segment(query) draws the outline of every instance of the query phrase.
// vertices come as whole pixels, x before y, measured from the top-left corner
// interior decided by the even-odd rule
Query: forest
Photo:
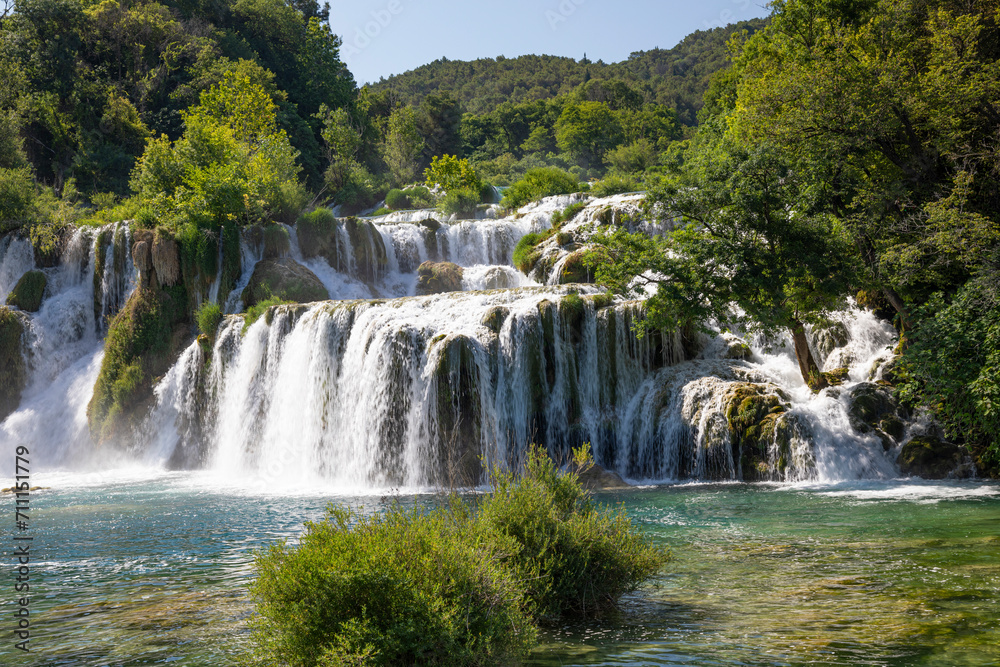
[[[650,326],[716,319],[767,332],[792,331],[803,376],[817,389],[827,385],[800,333],[849,298],[892,316],[902,336],[893,382],[902,401],[931,409],[954,439],[972,447],[983,470],[996,469],[1000,420],[997,184],[1000,177],[1000,11],[989,1],[775,0],[771,18],[691,35],[674,49],[639,52],[617,65],[535,56],[464,63],[443,60],[360,90],[339,58],[340,40],[328,26],[329,8],[313,1],[237,0],[220,3],[18,0],[4,9],[0,40],[0,231],[24,230],[42,256],[55,251],[65,227],[133,219],[141,226],[171,228],[202,254],[201,233],[273,221],[293,224],[308,207],[337,204],[344,213],[437,205],[446,213],[469,213],[493,196],[491,185],[512,186],[503,203],[513,208],[543,195],[592,188],[596,195],[645,189],[651,210],[677,224],[674,233],[655,238],[612,231],[598,238],[589,256],[601,283],[628,295],[644,280],[657,289],[649,302]]]

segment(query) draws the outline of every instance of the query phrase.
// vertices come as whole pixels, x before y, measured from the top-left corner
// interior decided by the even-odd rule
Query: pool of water
[[[600,496],[603,501],[623,504],[640,528],[672,552],[673,558],[657,581],[628,598],[619,614],[586,623],[546,628],[530,665],[1000,665],[1000,485],[989,482],[933,483],[899,480],[816,486],[705,484],[641,488]],[[328,502],[352,503],[376,512],[393,498],[380,496],[340,496],[321,489],[277,493],[265,488],[227,487],[199,474],[143,472],[99,477],[55,473],[34,477],[32,483],[50,487],[32,495],[31,654],[17,652],[7,628],[0,649],[0,665],[237,665],[247,649],[246,622],[253,610],[245,595],[255,551],[279,538],[295,538],[305,521],[320,519]],[[14,565],[6,558],[8,573],[0,607],[12,630]],[[435,503],[435,495],[403,497],[406,503]]]

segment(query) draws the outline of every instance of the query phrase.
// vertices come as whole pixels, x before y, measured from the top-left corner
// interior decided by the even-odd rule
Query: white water
[[[748,362],[725,359],[726,344],[714,342],[690,359],[678,337],[636,339],[629,325],[639,306],[622,303],[598,310],[587,298],[576,318],[564,303],[544,317],[545,301],[557,304],[571,288],[542,287],[510,266],[513,249],[524,234],[549,228],[553,213],[582,198],[575,194],[528,205],[511,218],[447,223],[436,229],[395,219],[375,225],[385,247],[386,265],[370,283],[359,279],[351,251],[341,272],[319,257],[304,259],[295,230],[289,227],[292,258],[314,271],[333,299],[352,300],[282,308],[243,331],[242,317],[227,317],[217,336],[210,362],[193,342],[155,388],[155,406],[130,451],[95,453],[87,432],[86,409],[101,362],[100,326],[121,306],[135,283],[125,228],[106,229],[126,251],[125,269],[92,279],[95,253],[104,252],[105,266],[114,266],[114,244],[95,248],[96,231],[80,230],[68,244],[59,268],[45,270],[50,280],[41,311],[30,318],[30,378],[19,409],[0,426],[0,439],[34,443],[46,467],[94,467],[112,458],[151,467],[209,468],[219,480],[251,480],[281,486],[315,483],[355,490],[452,484],[470,458],[516,462],[528,442],[543,442],[555,455],[589,441],[599,462],[634,481],[740,478],[746,476],[730,445],[724,405],[736,382],[755,382],[783,394],[792,435],[787,464],[778,479],[823,481],[896,477],[895,450],[886,453],[879,438],[854,432],[848,420],[849,389],[870,377],[894,341],[891,327],[856,307],[833,316],[843,322],[848,342],[821,356],[827,370],[848,365],[850,383],[814,396],[802,382],[790,346],[751,340],[754,355]],[[584,233],[604,215],[630,227],[657,229],[643,221],[635,194],[591,202],[561,230]],[[370,302],[373,298],[408,297],[415,292],[417,266],[424,261],[453,261],[463,267],[463,293]],[[34,262],[28,242],[0,240],[0,287],[14,283]],[[241,241],[241,275],[225,306],[225,312],[239,312],[241,295],[264,249]],[[497,307],[505,310],[498,331],[487,326],[487,317]],[[769,455],[773,463],[781,456],[776,442]]]

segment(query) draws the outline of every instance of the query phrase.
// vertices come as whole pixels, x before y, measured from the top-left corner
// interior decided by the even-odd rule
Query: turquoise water
[[[637,489],[601,497],[607,502],[622,502],[640,527],[672,551],[673,559],[661,578],[627,600],[620,614],[588,623],[547,629],[530,665],[1000,665],[1000,484],[986,482],[930,483],[902,481],[825,486],[729,485],[684,485]],[[8,638],[0,647],[0,665],[236,665],[246,647],[246,621],[253,610],[244,596],[254,550],[278,538],[298,535],[304,520],[319,519],[330,500],[360,504],[374,512],[392,499],[380,497],[338,497],[316,490],[294,494],[216,487],[209,479],[184,473],[96,479],[70,475],[40,476],[32,482],[52,487],[32,495],[32,654],[22,655]],[[4,619],[14,610],[11,574],[1,599]],[[409,496],[403,501],[435,503],[435,496]]]

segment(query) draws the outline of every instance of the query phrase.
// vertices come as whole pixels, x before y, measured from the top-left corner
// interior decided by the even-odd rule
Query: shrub
[[[480,533],[464,505],[454,501],[450,506],[426,513],[394,506],[381,515],[366,517],[345,509],[329,508],[326,522],[306,524],[307,531],[296,549],[282,542],[257,556],[258,576],[250,588],[258,606],[253,633],[259,656],[268,664],[297,666],[328,665],[499,665],[515,663],[528,652],[536,637],[520,582],[500,563],[517,546]]]
[[[448,191],[439,204],[439,209],[446,215],[455,214],[460,217],[472,217],[480,201],[479,193],[475,190],[470,188],[459,188]]]
[[[431,188],[438,186],[449,192],[454,189],[465,188],[473,189],[477,194],[482,185],[480,178],[467,159],[460,159],[456,156],[444,154],[446,155],[432,157],[431,165],[424,171],[427,187]]]
[[[392,189],[386,194],[385,203],[387,208],[393,211],[407,209],[411,207],[411,203],[408,196],[401,190],[397,189]]]
[[[606,197],[618,194],[640,190],[642,187],[638,180],[630,176],[610,175],[605,178],[596,184],[591,189],[591,193],[597,197]]]
[[[583,202],[578,202],[573,204],[572,204],[565,209],[554,213],[551,222],[552,226],[557,226],[563,223],[571,221],[579,212],[585,208],[586,204]]]
[[[407,188],[402,192],[409,198],[411,208],[428,208],[433,206],[435,202],[435,198],[428,188],[419,185]]]
[[[250,307],[242,314],[244,319],[244,325],[241,330],[244,334],[247,329],[263,315],[268,312],[271,307],[276,306],[295,303],[294,301],[284,300],[278,297],[271,297],[261,301]],[[270,323],[270,314],[266,322]]]
[[[528,171],[523,178],[507,189],[501,205],[509,209],[516,209],[530,202],[549,196],[559,194],[568,194],[579,190],[579,183],[572,175],[561,169],[554,167],[543,167]]]
[[[536,233],[529,233],[522,237],[515,248],[513,255],[513,262],[514,266],[523,273],[528,274],[537,259],[535,251],[535,247],[541,242],[542,238],[540,234]]]
[[[326,522],[306,524],[307,531],[296,549],[283,541],[257,555],[257,577],[250,587],[259,612],[252,623],[257,657],[267,664],[299,666],[360,664],[383,665],[499,665],[517,662],[532,647],[537,633],[532,621],[547,617],[597,613],[615,606],[623,593],[634,590],[661,567],[668,555],[639,536],[622,509],[600,508],[582,487],[578,475],[592,464],[587,446],[574,451],[573,470],[562,472],[541,448],[531,448],[519,473],[492,468],[493,493],[477,506],[455,499],[432,511],[406,510],[396,504],[380,515],[368,516],[330,506]]]
[[[492,469],[492,493],[480,506],[479,517],[483,530],[503,538],[513,538],[521,548],[508,558],[508,562],[524,579],[537,616],[591,615],[614,608],[623,594],[633,591],[660,569],[667,559],[667,553],[651,545],[634,527],[622,508],[614,509],[598,506],[580,483],[579,474],[591,466],[588,444],[573,453],[577,471],[561,471],[540,446],[528,449],[521,473]]]
[[[200,332],[214,339],[219,325],[224,317],[218,304],[210,302],[205,302],[198,310],[196,314],[196,318]]]
[[[28,221],[33,214],[33,204],[35,200],[35,192],[30,170],[26,168],[14,169],[0,169],[0,234],[19,227]]]

